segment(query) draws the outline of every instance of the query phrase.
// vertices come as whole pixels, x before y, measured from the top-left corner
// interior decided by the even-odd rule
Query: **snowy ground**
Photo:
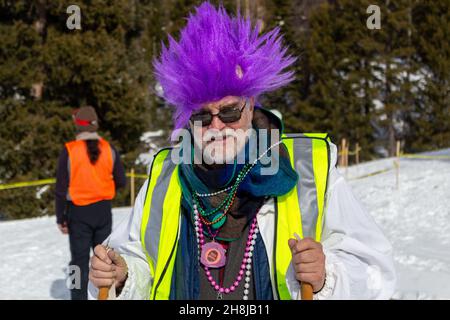
[[[406,299],[450,299],[450,160],[436,160],[408,159],[402,158],[400,162],[399,179],[399,189],[396,188],[396,179],[395,170],[362,179],[352,179],[359,176],[385,169],[393,168],[393,159],[378,160],[350,167],[347,173],[347,177],[354,192],[380,225],[391,242],[394,248],[394,255],[398,276],[398,291],[393,298]],[[441,155],[450,156],[450,148],[438,152],[428,153],[428,155]]]
[[[400,182],[397,190],[394,170],[361,179],[353,179],[372,172],[393,168],[393,159],[385,159],[370,162],[351,167],[345,173],[355,193],[380,225],[394,246],[394,253],[399,279],[397,292],[394,298],[403,299],[450,299],[450,160],[429,160],[401,159],[400,164]],[[34,219],[5,222],[0,222],[0,299],[69,299],[69,294],[65,284],[65,266],[69,263],[68,239],[57,230],[53,216]],[[114,209],[114,226],[125,220],[130,212],[129,208]],[[450,149],[433,154],[450,155]]]
[[[68,237],[60,233],[56,225],[55,217],[44,217],[31,219],[4,222],[0,222],[0,299],[70,299],[70,295],[66,285],[66,267],[70,261]],[[113,210],[113,228],[126,219],[132,208],[118,208]]]

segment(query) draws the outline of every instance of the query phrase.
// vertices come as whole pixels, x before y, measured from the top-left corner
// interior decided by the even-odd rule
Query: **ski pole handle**
[[[99,290],[97,299],[100,300],[108,300],[110,287],[106,286],[102,287],[99,287]],[[106,255],[108,255],[108,252],[112,250],[113,249],[109,247],[109,242],[110,238],[107,239],[106,250]]]
[[[303,283],[302,281],[301,286],[301,300],[313,300],[313,290],[312,285],[308,283]]]
[[[101,287],[100,286],[98,295],[97,299],[100,300],[108,300],[109,293],[110,287]]]
[[[301,284],[301,288],[300,292],[301,296],[301,300],[313,300],[313,289],[311,284],[302,282]],[[301,239],[301,238],[298,234],[294,232],[294,235],[297,239],[299,242]]]

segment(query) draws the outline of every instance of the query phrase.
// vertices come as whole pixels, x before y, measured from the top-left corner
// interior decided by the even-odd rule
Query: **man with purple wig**
[[[92,299],[98,297],[98,288],[109,290],[109,297],[120,299],[214,299],[240,300],[306,299],[309,287],[313,299],[389,299],[394,291],[396,278],[389,243],[368,213],[359,204],[345,181],[336,170],[336,147],[325,134],[284,134],[282,120],[260,105],[257,98],[288,84],[295,76],[288,69],[296,59],[287,54],[278,28],[261,35],[259,25],[253,26],[248,18],[230,16],[222,7],[216,8],[206,1],[190,15],[178,41],[169,36],[169,46],[163,46],[161,56],[154,61],[155,75],[163,90],[163,97],[174,109],[174,130],[172,137],[178,144],[161,150],[154,158],[148,179],[139,194],[128,224],[120,226],[103,245],[96,247],[91,263],[89,292]]]

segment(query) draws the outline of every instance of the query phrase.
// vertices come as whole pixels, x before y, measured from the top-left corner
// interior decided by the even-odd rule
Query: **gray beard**
[[[203,162],[209,165],[213,164],[217,164],[234,163],[235,158],[243,151],[245,150],[245,146],[248,139],[248,130],[244,138],[241,136],[240,138],[234,137],[228,137],[225,146],[224,146],[222,141],[212,142],[200,149],[202,145],[201,141],[199,142],[194,139],[194,148],[196,148],[196,154],[202,154]],[[238,157],[238,160],[245,160],[245,155],[242,157]]]

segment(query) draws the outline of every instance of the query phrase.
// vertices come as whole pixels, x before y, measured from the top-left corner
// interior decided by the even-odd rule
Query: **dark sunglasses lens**
[[[222,110],[218,115],[221,121],[225,123],[231,123],[240,120],[241,116],[241,111],[238,109],[236,108],[232,108],[234,109],[230,109]]]
[[[191,117],[191,121],[194,125],[198,121],[202,123],[202,126],[206,126],[210,124],[212,121],[212,115],[209,113],[200,113],[196,114],[193,114]]]

